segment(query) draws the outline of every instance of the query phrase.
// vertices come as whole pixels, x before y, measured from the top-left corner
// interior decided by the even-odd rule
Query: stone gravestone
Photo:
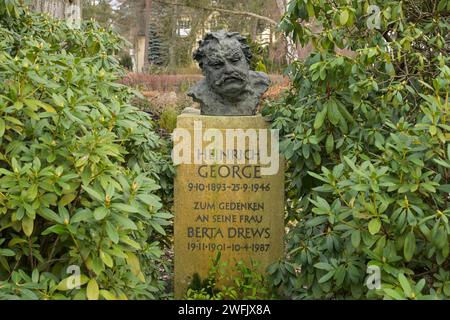
[[[194,55],[206,77],[188,92],[201,105],[201,113],[196,113],[191,110],[179,116],[174,134],[173,160],[176,166],[175,189],[175,223],[174,227],[175,257],[175,298],[182,298],[195,274],[199,275],[202,280],[206,278],[212,261],[220,250],[222,261],[232,266],[235,262],[242,260],[249,266],[251,259],[257,262],[261,272],[282,256],[283,250],[284,220],[284,172],[283,161],[278,152],[278,132],[270,129],[270,125],[256,111],[260,96],[268,89],[269,81],[266,74],[249,70],[250,51],[244,38],[238,34],[221,31],[207,34]]]

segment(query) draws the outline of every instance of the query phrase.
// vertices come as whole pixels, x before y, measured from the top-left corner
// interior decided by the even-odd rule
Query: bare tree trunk
[[[55,18],[60,19],[66,19],[69,25],[75,27],[79,27],[81,20],[81,0],[32,0],[30,6],[33,11],[39,12],[46,13]]]
[[[146,38],[146,5],[147,0],[137,0],[136,3],[136,33],[134,39],[135,45],[134,45],[136,56],[136,66],[137,72],[144,72],[145,67],[147,58],[145,55],[146,50],[146,46],[145,42]]]
[[[172,15],[170,24],[171,26],[171,32],[172,32],[170,40],[169,51],[169,57],[168,68],[171,73],[175,70],[177,65],[176,56],[176,43],[178,39],[178,7],[176,4],[172,9],[173,14]]]
[[[144,69],[146,72],[149,68],[149,37],[151,13],[151,8],[152,0],[145,0],[145,8],[144,25],[145,29],[144,31],[145,39],[145,43],[144,58],[145,56],[144,65]]]
[[[55,18],[64,19],[65,17],[65,5],[66,5],[65,1],[55,0],[32,0],[31,7],[32,10],[38,12],[47,13],[53,17]]]
[[[146,37],[142,35],[137,35],[135,39],[135,43],[136,61],[136,71],[139,72],[144,72],[145,70],[144,66],[145,66],[146,61],[149,58],[145,56],[145,46]]]
[[[286,52],[286,57],[287,63],[290,63],[294,61],[299,59],[298,53],[296,45],[291,37],[285,35],[287,54]],[[286,0],[276,0],[277,6],[282,16],[286,13],[287,7],[287,5]]]
[[[258,22],[259,21],[254,21],[251,27],[251,35],[252,41],[256,41],[257,36]]]

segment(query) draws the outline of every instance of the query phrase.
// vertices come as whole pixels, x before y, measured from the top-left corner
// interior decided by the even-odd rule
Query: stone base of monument
[[[270,124],[265,121],[261,115],[249,116],[205,116],[193,114],[181,114],[177,121],[177,129],[183,132],[174,144],[174,155],[184,159],[184,163],[176,165],[175,190],[174,255],[175,263],[175,298],[182,299],[196,273],[202,280],[207,278],[213,260],[220,250],[221,256],[220,262],[225,262],[230,266],[241,260],[250,265],[251,260],[257,261],[260,272],[264,272],[268,266],[279,259],[283,253],[284,217],[284,161],[277,153],[277,157],[268,157],[274,146],[269,137],[267,144],[261,142],[265,133],[268,138]],[[195,162],[196,157],[211,155],[211,145],[218,146],[221,142],[224,147],[223,156],[229,158],[232,153],[236,161],[246,158],[246,163],[222,163],[217,156],[207,164]],[[243,147],[229,150],[231,133],[234,132],[239,137],[248,136]]]

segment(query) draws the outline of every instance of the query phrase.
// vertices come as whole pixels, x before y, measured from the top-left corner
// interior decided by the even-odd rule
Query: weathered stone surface
[[[252,71],[248,68],[252,55],[244,37],[235,32],[227,32],[223,31],[209,33],[205,36],[204,40],[200,42],[198,50],[194,54],[194,59],[197,60],[206,78],[196,84],[188,93],[195,101],[200,103],[202,115],[255,115],[260,96],[268,89],[270,82],[269,78],[265,73]]]
[[[204,280],[211,265],[211,259],[216,256],[217,251],[221,251],[221,261],[228,261],[232,265],[235,260],[243,260],[249,264],[251,258],[260,262],[260,271],[264,271],[266,267],[280,258],[283,252],[284,220],[284,161],[281,157],[277,174],[265,176],[261,175],[260,164],[225,164],[215,165],[181,164],[176,167],[175,192],[174,258],[175,262],[175,298],[182,298],[186,291],[194,273],[198,273]],[[201,121],[203,129],[215,128],[223,132],[227,129],[266,129],[270,126],[260,115],[243,117],[239,116],[206,116],[190,114],[183,114],[178,117],[177,128],[185,128],[193,135],[195,121]],[[257,150],[246,149],[253,154]],[[194,147],[191,152],[194,157]],[[246,148],[251,148],[247,143]]]

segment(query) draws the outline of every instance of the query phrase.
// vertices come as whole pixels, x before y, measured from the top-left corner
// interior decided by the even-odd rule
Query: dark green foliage
[[[264,72],[270,74],[281,74],[286,67],[286,64],[274,61],[273,57],[270,57],[269,51],[270,47],[269,45],[264,46],[255,41],[249,36],[247,39],[251,51],[253,55],[250,64],[250,69],[252,70]]]
[[[127,53],[123,53],[121,56],[119,61],[120,65],[130,71],[132,71],[133,66],[132,57]]]
[[[149,39],[149,55],[148,59],[150,64],[158,66],[166,66],[168,59],[168,52],[167,39],[164,38],[164,35],[161,30],[161,25],[160,25],[154,21],[150,22]]]
[[[123,74],[118,62],[113,55],[121,49],[123,40],[110,31],[106,31],[93,22],[85,22],[80,30],[71,30],[64,22],[52,20],[47,16],[28,13],[17,1],[0,0],[0,123],[0,298],[59,299],[118,299],[159,298],[165,285],[159,278],[158,263],[163,250],[159,240],[163,239],[172,216],[163,210],[163,204],[158,194],[162,181],[171,174],[167,150],[161,153],[166,146],[153,131],[153,124],[150,117],[128,103],[135,96],[131,89],[116,82]],[[71,274],[78,268],[80,272],[80,288],[71,289],[76,278]]]
[[[289,161],[287,203],[289,226],[287,259],[271,268],[272,280],[286,296],[294,298],[321,298],[450,299],[449,253],[450,215],[449,201],[450,183],[450,111],[448,102],[450,79],[449,56],[450,2],[446,0],[424,1],[354,1],[299,0],[291,2],[280,26],[302,45],[312,42],[313,53],[303,62],[295,62],[290,67],[294,85],[283,101],[269,106],[265,111],[274,117],[274,127],[282,130],[281,150]],[[366,286],[367,266],[377,266],[381,272],[381,289],[370,289]],[[377,5],[379,10],[379,29],[375,19],[368,28],[367,20],[375,17],[369,11],[368,3]],[[311,31],[312,24],[321,24],[321,30]],[[300,19],[315,21],[309,24],[299,24]],[[335,50],[348,48],[347,55]]]
[[[160,116],[159,122],[159,126],[160,128],[165,130],[169,134],[173,132],[176,127],[178,114],[175,109],[170,108],[166,108],[168,109],[163,110]]]

